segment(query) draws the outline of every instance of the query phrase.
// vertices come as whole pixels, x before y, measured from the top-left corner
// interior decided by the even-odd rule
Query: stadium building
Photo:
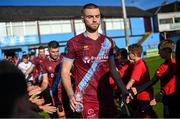
[[[32,49],[36,49],[39,45],[43,45],[46,47],[48,42],[52,40],[57,40],[60,44],[61,53],[65,48],[67,40],[80,33],[84,32],[85,28],[83,23],[81,21],[81,15],[80,11],[82,6],[0,6],[0,59],[3,58],[5,52],[11,50],[15,51],[21,58],[22,53],[31,51]],[[154,18],[153,14],[148,11],[145,11],[135,7],[126,7],[127,14],[128,20],[127,19],[128,25],[128,36],[129,44],[136,43],[142,43],[144,50],[144,56],[149,57],[147,56],[152,56],[157,55],[157,45],[160,40],[160,35],[155,28],[154,22]],[[122,8],[117,6],[101,6],[102,14],[102,18],[101,25],[98,31],[112,37],[118,47],[126,47],[126,44],[123,19]]]

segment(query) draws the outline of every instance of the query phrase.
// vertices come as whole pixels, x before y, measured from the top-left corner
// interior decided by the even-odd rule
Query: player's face
[[[162,59],[164,59],[168,58],[169,54],[165,49],[159,49],[159,54]]]
[[[82,17],[83,22],[85,23],[86,29],[87,31],[92,32],[96,32],[98,30],[100,23],[100,18],[101,20],[100,16],[101,18],[100,14],[100,10],[97,8],[93,8],[95,9],[85,9],[84,11],[84,15]]]
[[[44,58],[45,56],[45,49],[39,49],[39,57]]]
[[[23,58],[22,60],[24,63],[28,63],[29,60],[27,58]]]
[[[57,60],[59,56],[59,48],[50,48],[49,50],[49,54],[50,56],[53,60]]]
[[[130,60],[134,60],[135,58],[135,57],[134,53],[130,52],[129,53],[129,58]]]

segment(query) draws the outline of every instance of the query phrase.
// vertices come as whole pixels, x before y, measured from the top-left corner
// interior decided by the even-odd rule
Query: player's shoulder
[[[68,40],[68,43],[74,43],[80,41],[82,38],[83,34],[82,33],[78,35],[77,35],[72,38]]]
[[[45,65],[50,62],[48,57],[46,57],[42,59],[41,62],[38,63],[41,65]]]

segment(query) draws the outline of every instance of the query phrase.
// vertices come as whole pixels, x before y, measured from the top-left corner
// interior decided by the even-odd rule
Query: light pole
[[[124,27],[125,35],[126,47],[128,47],[129,43],[128,32],[127,21],[127,17],[125,4],[124,0],[121,0],[122,7],[123,15]]]

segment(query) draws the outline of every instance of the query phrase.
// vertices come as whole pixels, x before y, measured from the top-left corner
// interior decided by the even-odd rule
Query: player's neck
[[[100,35],[98,32],[99,31],[93,32],[84,31],[86,32],[84,33],[86,37],[88,37],[94,40],[97,40]]]
[[[58,60],[58,58],[54,59],[53,57],[49,56],[48,60],[49,58],[49,62],[50,61],[54,62]]]

